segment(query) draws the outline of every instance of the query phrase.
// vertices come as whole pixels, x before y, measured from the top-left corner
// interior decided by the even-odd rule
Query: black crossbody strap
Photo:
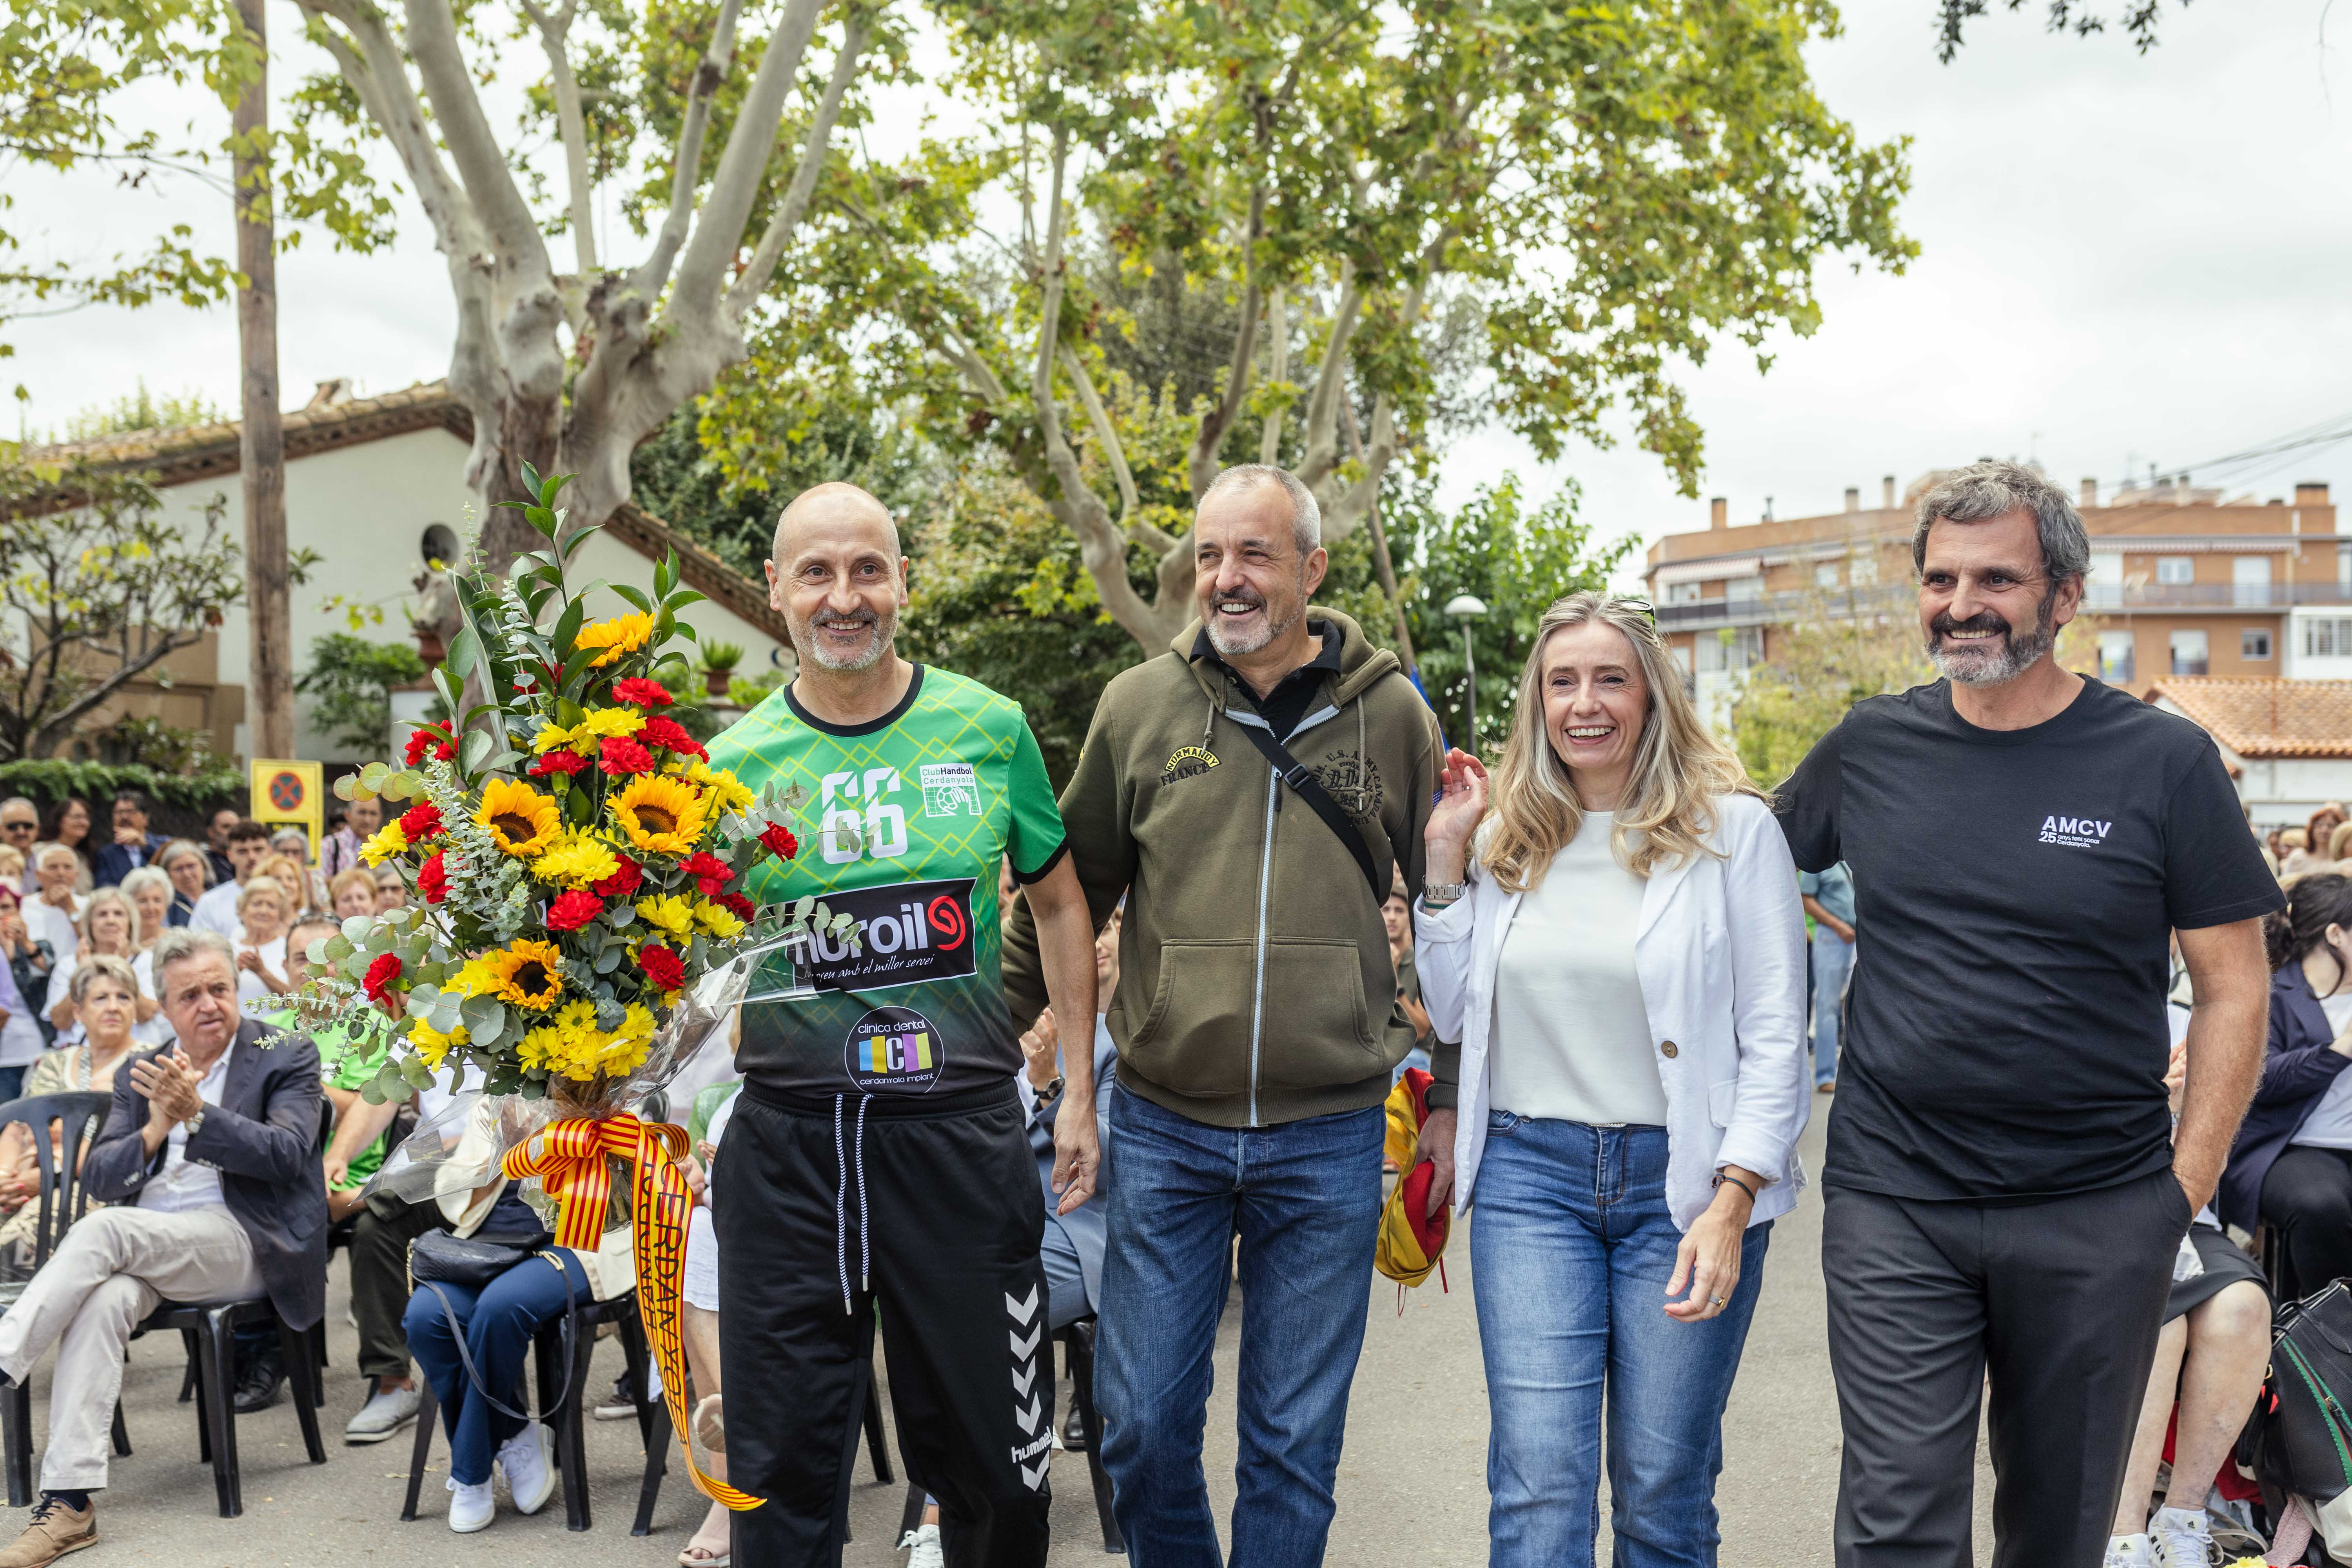
[[[436,1281],[421,1281],[423,1288],[431,1290],[438,1301],[448,1323],[462,1368],[474,1391],[497,1411],[513,1419],[528,1423],[533,1418],[528,1410],[513,1410],[489,1392],[474,1363],[468,1347],[467,1324],[460,1321],[447,1295]],[[562,1409],[570,1394],[579,1359],[575,1350],[568,1358],[564,1377],[555,1398],[541,1414],[550,1415]],[[576,1295],[570,1273],[551,1253],[543,1251],[534,1256],[545,1258],[557,1268],[565,1287],[567,1318],[576,1308]]]
[[[1391,888],[1380,877],[1378,867],[1363,836],[1312,772],[1303,765],[1272,732],[1269,726],[1237,721],[1236,726],[1265,757],[1278,775],[1324,822],[1353,856],[1369,884],[1376,906],[1384,903]]]

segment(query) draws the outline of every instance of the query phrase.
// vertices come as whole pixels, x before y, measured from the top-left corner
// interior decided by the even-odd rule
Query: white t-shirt
[[[190,917],[190,927],[196,929],[213,931],[235,942],[243,927],[237,912],[237,902],[241,893],[241,884],[233,881],[220,884],[207,890],[198,900]]]
[[[138,1206],[161,1212],[180,1212],[202,1207],[226,1205],[218,1172],[209,1165],[189,1162],[184,1153],[189,1133],[185,1122],[174,1124],[168,1134],[164,1165],[138,1198]],[[207,1105],[217,1106],[224,1091],[229,1065],[237,1046],[233,1037],[211,1068],[199,1079],[199,1096]]]
[[[283,1005],[256,973],[240,968],[237,972],[239,1007],[248,1016],[275,1011]],[[280,979],[290,979],[287,973],[286,938],[282,936],[257,946],[243,942],[241,929],[235,938],[237,952],[257,951],[265,965]],[[252,1005],[257,1001],[263,1003],[262,1006]]]
[[[50,904],[44,899],[37,897],[25,900],[20,908],[30,937],[51,943],[54,975],[61,975],[72,963],[79,943],[76,923],[86,901],[76,896],[69,910]],[[52,996],[63,995],[52,985]]]
[[[152,971],[152,949],[139,953],[131,965],[142,993],[158,1003],[158,1010],[148,1022],[134,1026],[133,1037],[147,1044],[161,1045],[176,1040],[176,1030],[160,1005],[161,998]]]
[[[78,951],[73,963],[57,967],[48,992],[47,1010],[53,1018],[58,1004],[70,998],[73,975],[93,955]],[[132,1023],[132,1039],[142,1047],[160,1045],[176,1037],[159,1008],[149,1021]],[[155,1001],[149,953],[140,952],[130,960],[140,994],[151,1001]],[[79,1043],[88,1037],[78,1007],[72,1026],[58,1029],[55,1043],[59,1048]]]
[[[2352,1150],[2352,1065],[2338,1072],[2290,1142],[2296,1145]],[[2352,1023],[2352,992],[2345,992],[2321,1000],[2321,1005],[2336,1037],[2342,1038],[2347,1025]]]
[[[1611,847],[1612,814],[1588,812],[1575,838],[1558,852],[1540,883],[1522,898],[1502,943],[1495,988],[1492,1037],[1493,1107],[1524,1116],[1602,1125],[1665,1125],[1667,1109],[1635,962],[1634,944],[1646,883],[1618,862]]]

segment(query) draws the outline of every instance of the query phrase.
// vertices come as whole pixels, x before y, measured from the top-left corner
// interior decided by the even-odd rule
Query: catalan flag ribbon
[[[628,1162],[633,1173],[633,1243],[641,1320],[660,1372],[665,1402],[698,1489],[734,1511],[759,1508],[764,1500],[705,1475],[695,1461],[687,1405],[688,1377],[680,1328],[684,1259],[691,1197],[677,1160],[689,1147],[686,1131],[676,1125],[643,1122],[632,1113],[621,1112],[601,1120],[576,1118],[557,1121],[503,1156],[502,1172],[512,1180],[537,1176],[557,1206],[556,1246],[593,1253],[599,1243],[611,1194],[610,1156]]]

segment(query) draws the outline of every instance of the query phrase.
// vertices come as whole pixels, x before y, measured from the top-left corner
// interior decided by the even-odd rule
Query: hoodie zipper
[[[1251,1026],[1249,1102],[1249,1127],[1259,1127],[1258,1100],[1267,938],[1267,909],[1270,889],[1272,845],[1281,780],[1269,764],[1267,802],[1265,813],[1255,939],[1255,971]]]

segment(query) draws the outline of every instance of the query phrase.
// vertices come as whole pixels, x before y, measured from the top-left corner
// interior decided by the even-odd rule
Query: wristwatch
[[[1056,1073],[1047,1083],[1034,1091],[1035,1101],[1041,1107],[1056,1101],[1061,1095],[1066,1085],[1063,1074]]]
[[[1435,900],[1448,904],[1461,901],[1469,896],[1469,884],[1465,881],[1443,884],[1432,882],[1424,884],[1423,894],[1424,900]]]
[[[185,1125],[188,1135],[192,1137],[200,1130],[205,1119],[205,1110],[200,1107],[199,1110],[185,1121]]]

